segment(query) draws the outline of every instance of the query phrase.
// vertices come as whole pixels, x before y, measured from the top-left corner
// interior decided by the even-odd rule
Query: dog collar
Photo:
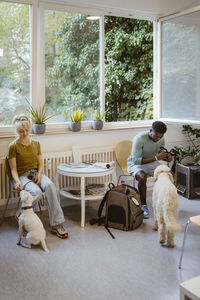
[[[21,209],[25,210],[33,208],[32,205],[31,206],[23,207],[21,207]]]

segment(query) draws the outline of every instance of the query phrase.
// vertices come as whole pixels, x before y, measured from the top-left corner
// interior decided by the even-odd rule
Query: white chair
[[[190,217],[186,223],[184,233],[183,243],[182,245],[181,254],[179,262],[179,269],[181,269],[182,264],[182,260],[185,247],[186,235],[187,235],[188,225],[191,223],[196,224],[194,225],[200,226],[200,215],[196,215],[198,216],[194,216]]]

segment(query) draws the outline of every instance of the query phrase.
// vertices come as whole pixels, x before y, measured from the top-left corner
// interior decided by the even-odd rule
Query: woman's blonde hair
[[[25,115],[22,114],[14,116],[13,120],[12,121],[12,125],[15,126],[15,130],[18,132],[21,129],[30,130],[31,126],[31,124],[30,119]]]

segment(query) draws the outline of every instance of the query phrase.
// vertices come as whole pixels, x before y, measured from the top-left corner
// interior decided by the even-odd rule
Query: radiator
[[[44,153],[42,156],[43,162],[43,171],[45,175],[46,175],[55,183],[56,174],[57,166],[60,164],[67,162],[73,162],[73,155],[72,151],[67,151],[65,152]],[[92,148],[88,149],[81,149],[82,161],[94,161],[109,162],[114,160],[114,147],[102,148],[104,147],[96,149]],[[0,206],[5,205],[11,186],[11,183],[5,173],[4,166],[4,162],[5,158],[0,158]],[[78,178],[72,177],[59,176],[59,184],[60,188],[61,188],[81,183]],[[106,183],[112,180],[111,174],[110,176],[108,176],[97,178],[88,179],[88,183]],[[15,194],[13,192],[12,199],[17,200]],[[86,183],[87,185],[87,180]]]

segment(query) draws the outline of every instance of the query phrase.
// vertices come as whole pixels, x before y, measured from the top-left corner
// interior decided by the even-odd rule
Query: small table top
[[[106,175],[112,174],[114,170],[114,167],[106,168],[102,168],[91,165],[85,164],[84,166],[84,163],[80,163],[80,165],[74,166],[68,166],[67,162],[66,164],[61,164],[57,166],[57,172],[62,175],[69,176],[70,176],[87,177]]]

